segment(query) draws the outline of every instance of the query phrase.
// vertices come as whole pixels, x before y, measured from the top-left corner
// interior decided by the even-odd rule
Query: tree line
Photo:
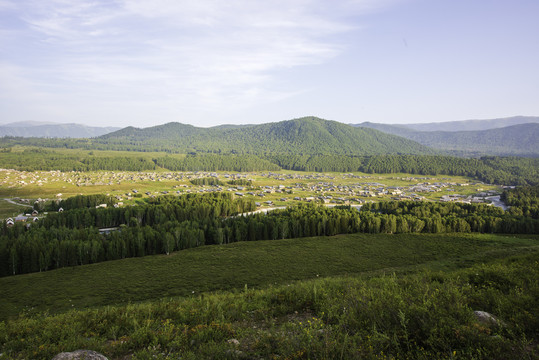
[[[0,276],[40,271],[125,258],[159,254],[168,254],[174,251],[205,245],[223,244],[241,241],[269,240],[315,236],[328,236],[351,233],[434,233],[457,232],[506,233],[539,233],[539,220],[514,212],[507,212],[495,207],[479,204],[415,202],[383,202],[364,205],[361,211],[347,206],[332,207],[310,204],[298,205],[264,214],[238,215],[256,209],[253,201],[242,198],[236,198],[231,193],[191,194],[178,197],[167,196],[148,199],[146,204],[122,208],[93,208],[78,207],[59,213],[53,213],[28,228],[21,224],[11,227],[3,226],[0,238]],[[108,232],[99,231],[100,228],[114,228]]]
[[[115,170],[122,171],[148,171],[161,168],[173,171],[235,171],[239,172],[256,171],[277,171],[281,169],[301,171],[322,172],[402,173],[424,175],[436,175],[467,176],[492,184],[517,185],[539,185],[539,158],[531,158],[486,156],[479,158],[465,158],[437,155],[373,155],[367,156],[345,155],[326,155],[286,154],[270,153],[258,155],[250,154],[210,154],[194,153],[181,157],[164,156],[151,159],[138,156],[103,156],[95,157],[92,153],[70,154],[44,149],[27,149],[21,152],[4,151],[0,152],[0,160],[5,168],[30,171],[42,170],[81,171]]]
[[[509,212],[514,215],[520,215],[533,218],[534,219],[539,219],[539,186],[534,186],[532,187],[520,187],[513,189],[506,190],[502,193],[501,198],[506,204],[510,206]]]
[[[468,176],[492,184],[519,185],[539,185],[539,159],[535,158],[505,157],[487,156],[479,158],[464,158],[436,155],[384,155],[362,156],[332,155],[297,155],[270,155],[265,158],[285,169],[303,171],[327,172],[331,171],[338,172],[391,173],[401,173],[427,175],[441,175]]]
[[[267,160],[251,154],[244,154],[240,155],[236,154],[189,154],[181,159],[168,156],[155,158],[153,160],[157,166],[173,171],[235,171],[239,172],[252,171],[276,171],[281,170],[279,166]]]
[[[71,171],[96,171],[100,170],[115,171],[147,171],[154,170],[158,167],[152,160],[138,156],[102,156],[96,157],[92,153],[68,154],[52,150],[38,149],[26,149],[20,152],[6,151],[0,152],[0,159],[3,168],[6,168],[25,171],[45,171],[58,170],[66,172]]]

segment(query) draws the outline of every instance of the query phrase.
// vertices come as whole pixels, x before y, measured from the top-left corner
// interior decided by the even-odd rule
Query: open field
[[[152,300],[169,297],[198,295],[202,292],[284,284],[295,280],[378,271],[387,272],[416,270],[421,267],[436,270],[447,270],[469,265],[478,261],[485,261],[499,256],[539,250],[538,236],[533,235],[514,237],[494,235],[449,234],[439,235],[422,234],[380,235],[354,234],[336,236],[267,241],[243,242],[228,245],[210,246],[180,251],[169,255],[134,258],[31,274],[0,278],[1,297],[0,302],[0,318],[12,317],[23,311],[40,311],[61,312],[73,308],[78,309],[97,306]]]
[[[4,199],[0,199],[0,219],[2,219],[15,216],[22,213],[25,209],[29,209],[31,205],[23,204],[13,203],[10,201]]]

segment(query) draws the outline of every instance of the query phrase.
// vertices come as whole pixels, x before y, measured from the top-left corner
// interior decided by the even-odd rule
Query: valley
[[[0,217],[3,223],[0,235],[0,359],[49,359],[59,352],[81,348],[95,349],[113,359],[231,358],[341,358],[501,358],[516,354],[522,358],[535,358],[536,322],[531,314],[536,306],[539,219],[538,158],[484,156],[479,158],[450,156],[371,130],[365,131],[317,119],[304,118],[268,125],[202,129],[172,123],[149,129],[128,128],[93,139],[0,138]],[[486,324],[475,318],[474,311],[486,311],[504,322]]]

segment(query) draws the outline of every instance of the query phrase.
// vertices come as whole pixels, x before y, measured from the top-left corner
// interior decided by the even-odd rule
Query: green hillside
[[[399,267],[414,267],[428,264],[429,268],[440,270],[462,266],[478,260],[529,250],[530,246],[537,248],[537,235],[522,235],[516,238],[507,236],[479,234],[350,234],[342,235],[250,242],[243,242],[218,246],[208,246],[180,251],[171,254],[119,260],[30,274],[0,278],[0,286],[3,290],[0,300],[0,319],[11,317],[25,310],[31,309],[39,311],[62,312],[74,307],[78,309],[83,308],[157,299],[174,296],[188,296],[208,291],[239,289],[245,286],[258,287],[288,283],[294,280],[359,273],[387,269],[392,272]]]
[[[407,139],[389,135],[370,129],[355,128],[338,122],[325,120],[313,117],[258,125],[233,127],[225,126],[210,128],[202,128],[176,123],[172,123],[141,129],[131,127],[94,139],[93,143],[99,146],[120,150],[132,149],[158,151],[228,153],[246,153],[257,154],[278,153],[311,154],[338,154],[361,155],[406,153],[407,154],[433,154],[433,150]]]
[[[50,359],[59,352],[86,349],[98,350],[110,359],[255,359],[261,358],[304,359],[440,359],[478,359],[537,358],[537,316],[537,237],[532,235],[520,238],[490,235],[353,235],[238,244],[189,250],[170,255],[125,260],[70,269],[0,279],[3,294],[0,305],[3,319],[24,309],[24,315],[0,323],[0,347],[5,359]],[[483,323],[474,318],[473,310],[489,311],[504,323]],[[224,290],[229,292],[208,293],[207,290]],[[50,308],[50,313],[36,314],[46,308]]]

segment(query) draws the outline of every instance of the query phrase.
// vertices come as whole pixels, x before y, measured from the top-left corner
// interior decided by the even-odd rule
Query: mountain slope
[[[539,156],[539,123],[529,123],[478,131],[418,131],[399,125],[395,125],[371,123],[366,122],[356,125],[357,126],[376,129],[386,133],[404,137],[430,147],[454,153],[480,155],[478,154],[524,156]]]
[[[445,131],[427,132],[418,132],[403,136],[425,145],[445,150],[449,150],[463,152],[476,152],[495,155],[539,156],[539,124],[535,123],[530,123],[480,131],[467,131],[449,132]]]
[[[507,127],[515,125],[531,123],[539,123],[539,117],[519,116],[514,117],[479,120],[472,120],[456,121],[432,123],[414,123],[404,125],[408,128],[419,131],[476,131]]]
[[[68,138],[87,138],[100,136],[120,129],[116,127],[93,127],[77,124],[44,124],[36,122],[28,122],[24,123],[13,123],[0,126],[0,136],[34,137]]]
[[[251,153],[255,154],[276,153],[317,154],[347,154],[356,155],[405,153],[410,154],[433,154],[433,150],[412,141],[400,137],[389,135],[373,129],[356,128],[337,122],[311,117],[279,122],[247,126],[202,128],[176,123],[170,123],[149,128],[139,129],[129,127],[95,139],[96,142],[109,145],[115,148],[130,147],[137,147],[155,150],[173,150],[183,152]]]

